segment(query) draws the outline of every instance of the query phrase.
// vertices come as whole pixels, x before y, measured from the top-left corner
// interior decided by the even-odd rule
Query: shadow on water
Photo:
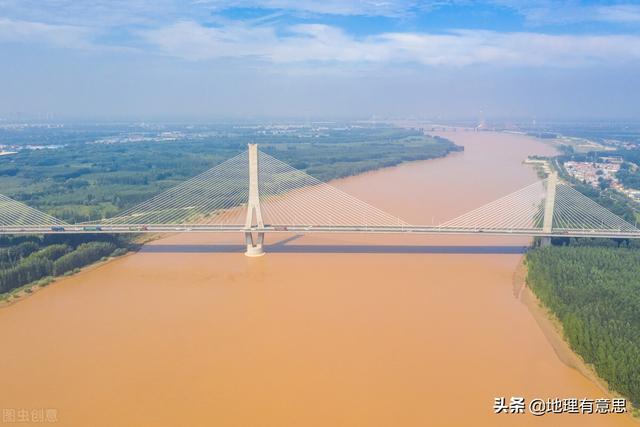
[[[319,254],[323,253],[342,254],[523,254],[527,251],[527,246],[509,245],[488,245],[484,246],[466,245],[366,245],[298,245],[289,243],[302,237],[302,235],[293,235],[269,245],[265,245],[265,253],[298,253]],[[212,245],[202,244],[159,244],[155,245],[143,245],[138,252],[145,253],[243,253],[246,249],[245,245],[231,244],[216,244]]]
[[[319,254],[323,253],[342,254],[521,254],[525,253],[527,248],[523,246],[434,246],[412,245],[297,245],[275,244],[265,246],[265,253],[298,253]],[[163,245],[146,245],[141,248],[140,253],[241,253],[245,251],[245,246],[230,244],[211,245],[179,244],[167,244]]]

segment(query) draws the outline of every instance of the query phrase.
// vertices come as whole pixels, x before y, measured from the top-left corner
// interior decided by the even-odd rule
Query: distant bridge
[[[300,233],[373,233],[517,235],[541,237],[543,244],[548,244],[551,237],[640,238],[640,230],[561,181],[553,171],[547,178],[456,218],[434,226],[411,225],[303,172],[292,167],[259,150],[256,144],[249,144],[248,150],[179,185],[168,190],[113,217],[94,222],[70,224],[0,194],[0,234],[152,233],[215,232],[244,233],[248,256],[262,256],[265,233],[289,232]]]

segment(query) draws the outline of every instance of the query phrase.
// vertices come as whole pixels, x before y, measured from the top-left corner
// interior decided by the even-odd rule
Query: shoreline
[[[139,250],[129,250],[125,253],[118,256],[109,255],[106,260],[99,260],[81,267],[75,272],[71,271],[71,274],[65,274],[57,276],[49,276],[50,280],[43,284],[39,282],[46,278],[46,277],[30,283],[26,284],[0,295],[0,309],[6,308],[24,300],[47,287],[52,285],[65,279],[101,266],[106,264],[114,260],[133,255]],[[141,247],[147,243],[162,238],[162,234],[144,234],[133,242]]]
[[[129,422],[144,424],[150,412],[165,420],[217,423],[230,419],[249,425],[257,419],[279,425],[295,425],[312,413],[319,424],[484,425],[511,424],[511,418],[499,419],[490,410],[490,400],[501,390],[520,390],[524,395],[603,396],[599,388],[558,360],[525,307],[511,297],[511,280],[522,254],[466,253],[375,255],[352,253],[276,254],[255,262],[239,254],[189,250],[188,245],[235,244],[235,235],[184,234],[157,241],[175,247],[148,252],[100,267],[62,282],[48,292],[6,311],[6,322],[0,322],[7,342],[4,358],[12,368],[7,374],[7,396],[17,408],[38,400],[52,403],[71,425],[86,425],[88,413],[104,413],[99,421],[109,426]],[[433,162],[394,167],[336,184],[350,192],[410,216],[414,223],[433,214],[443,219],[525,184],[535,176],[522,164],[523,154],[539,146],[526,139],[514,139],[492,134],[461,138],[468,151]],[[569,417],[536,419],[535,423],[581,426],[631,426],[627,417]],[[425,242],[410,236],[406,244],[501,244],[502,239],[446,238]],[[469,189],[464,173],[478,177],[476,196],[469,201],[459,196]],[[501,170],[485,160],[488,148],[500,149]],[[299,244],[322,244],[339,237],[307,235]],[[197,405],[179,390],[194,390],[207,400]],[[446,317],[449,321],[445,328],[430,328]],[[119,411],[109,411],[115,399],[123,404]],[[102,386],[87,395],[87,383]],[[459,411],[460,400],[469,403],[465,411]],[[52,397],[54,387],[66,393]],[[169,375],[157,377],[170,366]],[[397,190],[411,188],[409,195]],[[161,390],[159,397],[148,390]]]
[[[119,256],[110,256],[104,260],[99,260],[93,263],[81,267],[76,271],[71,270],[71,274],[65,274],[57,276],[48,276],[52,279],[45,284],[39,284],[38,281],[27,284],[6,293],[6,298],[1,300],[0,301],[0,310],[11,306],[22,301],[56,283],[63,281],[63,280],[105,265],[114,260],[130,256],[136,253],[135,251],[131,251]]]
[[[589,364],[576,352],[571,348],[569,343],[565,340],[562,325],[555,315],[544,306],[528,285],[526,281],[527,269],[525,263],[525,254],[520,260],[516,269],[513,274],[513,279],[512,283],[514,296],[518,301],[524,304],[549,343],[560,361],[567,366],[577,371],[584,377],[594,384],[609,398],[617,398],[621,395],[611,390],[606,381],[598,375],[594,368]],[[640,418],[633,415],[635,409],[627,398],[628,406],[627,413],[631,419],[640,423]]]
[[[105,260],[100,260],[82,267],[77,271],[71,274],[56,276],[49,276],[50,280],[44,284],[38,283],[47,277],[43,278],[36,281],[22,285],[7,292],[0,294],[0,309],[8,307],[26,299],[30,296],[41,290],[58,282],[67,277],[79,274],[91,268],[105,264],[117,258],[130,255],[138,252],[139,248],[135,250],[130,250],[122,256],[110,256]],[[420,159],[414,159],[404,160],[396,164],[388,165],[381,165],[375,168],[366,170],[356,174],[341,176],[329,180],[325,183],[332,185],[332,183],[340,182],[355,177],[370,174],[381,170],[397,168],[407,164],[430,161],[447,158],[454,155],[464,152],[464,147],[456,144],[451,141],[457,149],[453,149],[441,156],[432,157]],[[161,239],[169,235],[160,233],[147,234],[143,233],[139,238],[135,239],[134,243],[140,247],[150,242]]]
[[[513,273],[512,286],[514,295],[521,303],[525,305],[560,361],[565,365],[576,370],[584,377],[597,386],[608,398],[620,396],[611,390],[606,381],[597,374],[594,368],[583,360],[581,356],[572,349],[564,337],[562,325],[553,313],[549,311],[537,297],[526,283],[526,274],[525,255],[523,255]],[[65,279],[100,267],[116,259],[135,254],[139,250],[131,250],[120,256],[110,256],[106,259],[89,264],[70,274],[51,277],[50,281],[44,284],[33,283],[27,284],[7,293],[8,297],[0,301],[0,309],[11,306],[48,287]],[[397,164],[379,167],[351,175],[331,179],[328,183],[339,182],[357,176],[370,174],[380,170],[398,168],[406,164],[442,159],[462,154],[459,150],[453,150],[442,156],[424,159],[406,160]],[[142,235],[135,243],[141,247],[150,242],[164,238],[167,234]],[[630,407],[628,413],[634,421],[640,422],[640,418],[632,416],[634,408]],[[533,138],[539,141],[553,146],[555,144]]]

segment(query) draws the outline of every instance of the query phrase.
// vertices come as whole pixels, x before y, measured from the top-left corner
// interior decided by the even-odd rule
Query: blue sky
[[[503,0],[480,1],[348,0],[0,0],[0,115],[21,112],[32,114],[52,113],[59,116],[128,117],[265,117],[310,116],[363,117],[371,116],[472,117],[476,116],[603,117],[607,116],[632,118],[640,113],[636,99],[640,93],[640,2],[597,1]]]

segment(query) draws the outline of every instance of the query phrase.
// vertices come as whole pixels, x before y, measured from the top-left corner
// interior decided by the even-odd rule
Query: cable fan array
[[[637,228],[568,185],[564,184],[559,184],[556,189],[556,196],[554,212],[553,225],[554,230],[595,230],[618,231],[629,232],[638,231]]]
[[[244,223],[246,212],[243,208],[247,202],[249,185],[248,170],[248,156],[246,151],[178,185],[163,192],[148,200],[122,212],[115,217],[102,220],[101,224],[113,225],[172,224],[185,224],[192,223],[203,224],[240,225]]]
[[[403,226],[409,225],[400,219],[385,212],[305,173],[263,152],[259,152],[259,189],[261,206],[264,222],[272,225],[319,226],[333,226],[380,227]]]
[[[390,226],[407,225],[405,222],[335,188],[264,153],[259,151],[259,191],[264,223],[268,225],[361,226]],[[100,224],[111,225],[189,224],[208,225],[244,225],[249,189],[248,153],[244,152],[193,178],[121,213],[115,217],[102,220]]]
[[[406,222],[309,175],[263,152],[258,151],[258,186],[263,222],[267,226],[331,227],[335,230],[341,227],[394,227],[410,227]],[[113,217],[90,223],[102,225],[131,225],[134,231],[143,225],[169,225],[174,224],[215,225],[243,228],[246,220],[249,191],[249,155],[246,151]],[[437,228],[473,231],[529,231],[538,233],[543,230],[546,197],[551,180],[547,179],[535,183],[458,217],[440,224]],[[558,183],[556,187],[552,223],[552,233],[591,231],[630,233],[640,233],[637,228],[565,183]],[[0,228],[26,227],[38,228],[70,225],[65,222],[0,194]]]
[[[48,226],[65,225],[65,222],[22,203],[0,194],[0,226],[13,227],[35,227]]]
[[[549,179],[544,180],[533,184],[449,221],[443,223],[438,227],[445,228],[495,230],[542,230],[544,220],[544,207]],[[568,185],[560,182],[556,187],[552,226],[552,232],[579,231],[590,230],[597,231],[638,232],[637,228]]]
[[[544,180],[535,183],[474,210],[439,225],[442,228],[471,229],[513,229],[524,230],[541,229],[543,223],[545,190],[548,180]]]

